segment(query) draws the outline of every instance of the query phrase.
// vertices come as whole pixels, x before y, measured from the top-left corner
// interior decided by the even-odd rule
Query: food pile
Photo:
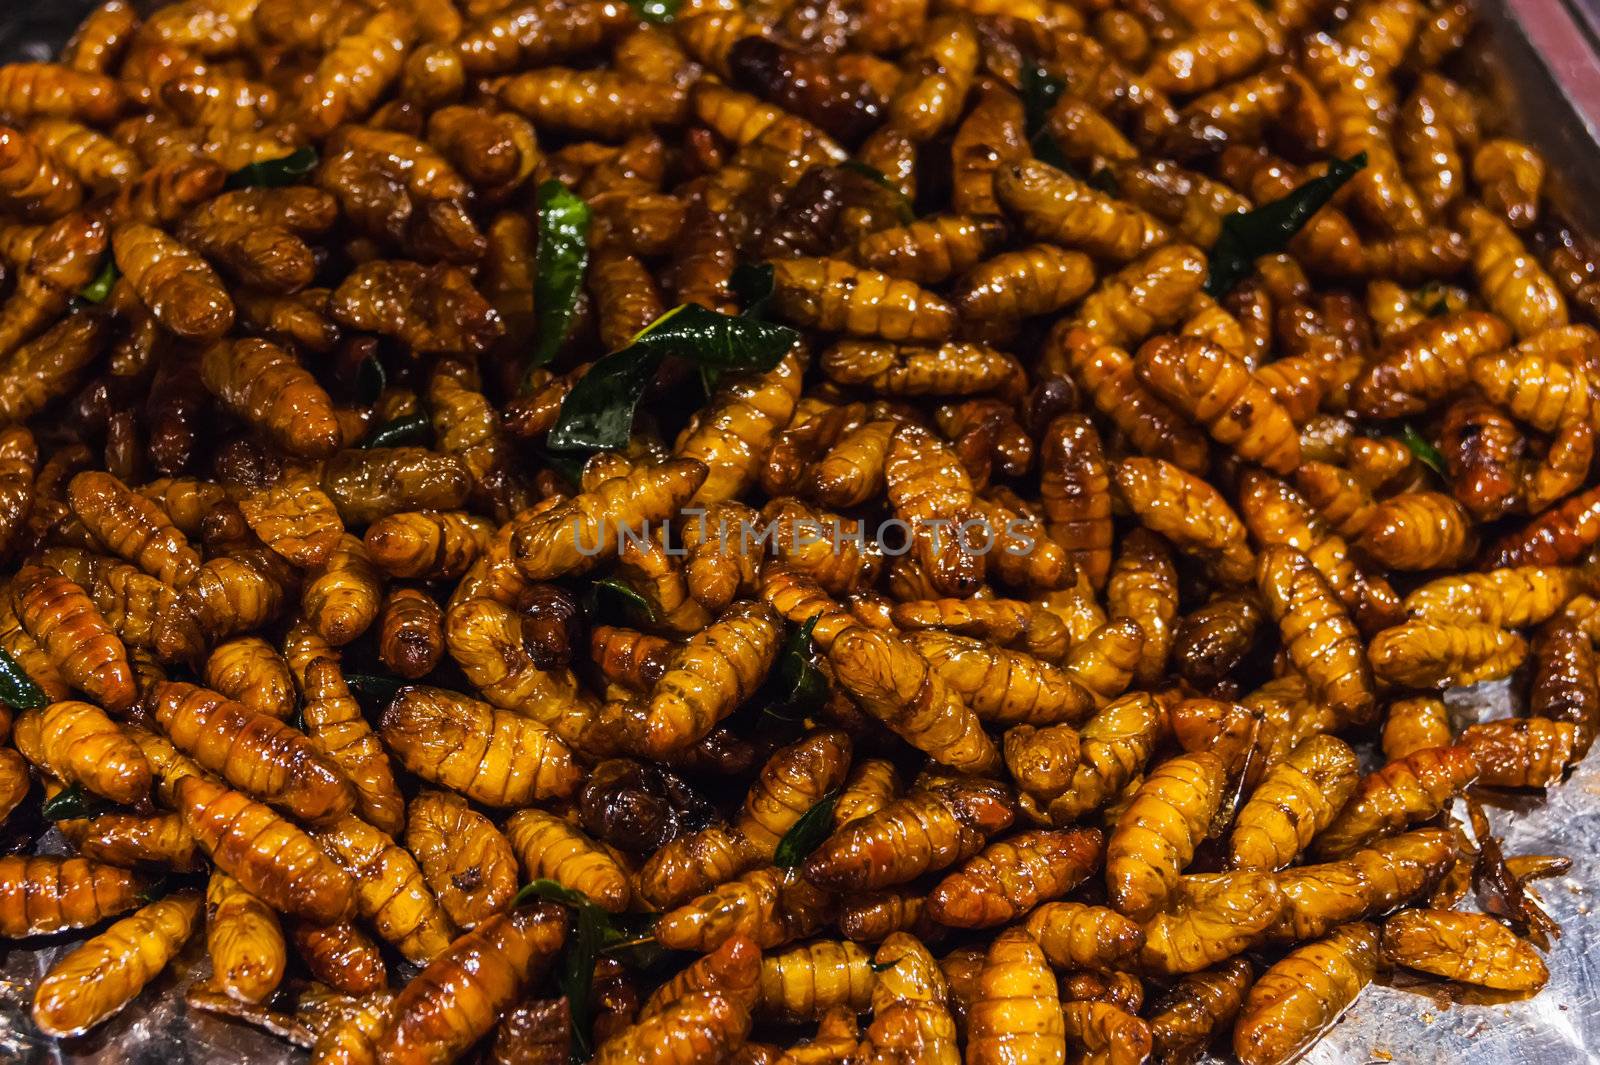
[[[1484,800],[1557,786],[1600,727],[1600,487],[1594,486],[1600,256],[1550,212],[1539,153],[1491,131],[1480,98],[1448,72],[1474,21],[1456,0],[934,0],[185,0],[146,12],[106,0],[54,62],[0,66],[0,736],[0,935],[15,941],[81,930],[32,993],[37,1028],[67,1038],[100,1026],[198,939],[210,958],[186,1000],[306,1047],[319,1065],[597,1060],[608,1065],[945,1065],[1185,1062],[1214,1047],[1249,1065],[1292,1061],[1376,979],[1526,995],[1543,986],[1553,926],[1528,881],[1567,869],[1561,856],[1504,854]],[[1517,715],[1461,727],[1441,692],[1507,677]]]

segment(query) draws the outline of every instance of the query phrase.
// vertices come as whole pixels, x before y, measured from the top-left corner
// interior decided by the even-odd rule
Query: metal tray
[[[1488,810],[1507,854],[1562,854],[1574,861],[1569,875],[1537,882],[1537,893],[1563,933],[1548,955],[1551,983],[1536,996],[1513,1001],[1453,1000],[1439,984],[1369,987],[1338,1025],[1302,1059],[1311,1065],[1569,1065],[1600,1061],[1600,919],[1593,914],[1595,885],[1600,885],[1600,757],[1592,757],[1543,799],[1526,795]],[[1478,5],[1483,25],[1463,61],[1473,85],[1485,91],[1498,124],[1537,144],[1550,162],[1554,201],[1568,218],[1589,234],[1600,234],[1600,13],[1591,16],[1576,0],[1488,0]],[[195,937],[184,956],[123,1012],[85,1037],[57,1041],[40,1035],[28,1017],[33,987],[51,963],[82,937],[47,943],[0,944],[0,1065],[298,1065],[306,1055],[263,1033],[186,1008],[182,988],[209,975],[202,936]],[[0,0],[0,62],[50,58],[72,31],[93,0]],[[1514,709],[1509,686],[1503,682],[1446,694],[1460,726],[1482,718],[1502,717]]]

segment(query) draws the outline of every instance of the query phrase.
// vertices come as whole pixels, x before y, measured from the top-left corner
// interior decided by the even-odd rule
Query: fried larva
[[[1355,790],[1359,779],[1356,756],[1346,743],[1332,736],[1318,735],[1301,742],[1284,761],[1269,770],[1238,814],[1229,842],[1231,868],[1271,871],[1283,868],[1308,846],[1317,833],[1328,826]]]
[[[260,1002],[274,991],[282,979],[287,960],[286,946],[276,913],[225,873],[216,870],[210,877],[206,894],[206,937],[214,981],[219,988],[233,997],[248,1002]]]
[[[182,892],[153,903],[129,917],[123,919],[61,959],[40,982],[34,996],[33,1019],[41,1030],[56,1037],[81,1034],[123,1008],[181,949],[193,931],[201,909],[201,898],[196,892]]]
[[[1204,752],[1170,759],[1151,771],[1123,812],[1108,841],[1106,856],[1107,893],[1115,909],[1136,920],[1146,920],[1164,908],[1170,893],[1204,837],[1222,799],[1225,771],[1219,758]]]
[[[386,747],[409,771],[489,805],[517,807],[531,799],[572,794],[580,775],[566,746],[545,726],[466,697],[437,688],[417,686],[403,689],[382,716],[380,734]]]
[[[1517,937],[1497,921],[1483,914],[1421,909],[1398,913],[1383,924],[1382,949],[1388,961],[1464,983],[1508,991],[1532,991],[1544,986],[1549,976],[1545,963],[1531,945]]]
[[[8,856],[0,859],[0,935],[12,939],[93,925],[149,901],[143,896],[154,884],[148,877],[129,870],[82,858]]]
[[[1479,769],[1472,749],[1460,743],[1451,747],[1424,749],[1391,763],[1363,778],[1342,813],[1316,839],[1313,850],[1323,858],[1340,857],[1378,837],[1390,834],[1434,815],[1478,777]]]
[[[425,1063],[448,1061],[462,1053],[491,1029],[496,1018],[553,959],[565,937],[563,912],[551,903],[540,903],[495,917],[457,939],[398,994],[385,1030],[373,1040],[380,1060],[395,1063]]]
[[[1373,978],[1379,963],[1378,930],[1370,924],[1359,923],[1342,926],[1327,937],[1298,949],[1265,971],[1249,991],[1234,1032],[1234,1053],[1248,1065],[1262,1065],[1290,1061],[1333,1023]]]
[[[990,927],[1008,923],[1028,913],[1037,905],[1067,893],[1092,874],[1101,859],[1103,835],[1093,828],[1072,830],[1024,832],[991,845],[940,881],[928,896],[928,913],[940,923],[954,927]]]
[[[78,784],[123,806],[147,806],[152,780],[151,769],[136,744],[102,710],[88,703],[68,700],[51,704],[42,710],[26,710],[13,722],[13,739],[19,751],[30,761],[66,782]]]
[[[472,929],[487,918],[507,908],[517,888],[517,859],[509,843],[489,819],[471,809],[463,798],[448,792],[423,791],[408,805],[404,843],[418,861],[442,908],[454,923],[464,929]]]

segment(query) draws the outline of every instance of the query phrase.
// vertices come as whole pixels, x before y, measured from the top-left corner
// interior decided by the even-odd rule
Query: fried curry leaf
[[[95,304],[101,304],[109,297],[117,280],[121,275],[113,257],[107,254],[103,265],[94,280],[79,293],[79,297],[84,301]]]
[[[360,672],[347,672],[344,677],[347,685],[356,695],[387,704],[407,682],[399,677],[382,674],[375,674]]]
[[[374,404],[387,386],[388,377],[386,368],[378,355],[374,354],[364,359],[357,365],[354,384],[354,393],[357,401],[363,405]]]
[[[226,180],[225,188],[230,190],[252,187],[282,187],[298,184],[314,171],[319,161],[318,152],[313,148],[308,146],[298,149],[285,157],[248,164],[231,173]]]
[[[799,865],[831,835],[833,830],[833,811],[842,790],[837,788],[830,791],[809,808],[778,842],[774,857],[774,864],[781,868],[793,868]]]
[[[674,21],[681,5],[681,0],[629,0],[630,6],[638,17],[647,22],[660,25],[668,24]]]
[[[574,926],[563,953],[557,985],[568,1001],[572,1019],[572,1058],[575,1062],[587,1060],[591,1051],[593,1016],[593,976],[596,963],[607,942],[620,942],[626,937],[613,926],[609,915],[580,893],[549,879],[536,879],[520,889],[513,901],[513,908],[533,898],[541,898],[568,906],[574,913]]]
[[[1333,159],[1324,175],[1306,182],[1281,198],[1247,211],[1225,216],[1218,239],[1210,254],[1210,268],[1204,290],[1214,298],[1220,298],[1251,272],[1256,258],[1284,251],[1288,243],[1346,182],[1367,165],[1366,153],[1362,152],[1347,160]]]
[[[1441,476],[1447,476],[1443,457],[1436,447],[1424,438],[1413,426],[1406,424],[1402,431],[1402,441],[1417,459]]]
[[[895,967],[899,963],[903,956],[880,963],[876,962],[869,963],[869,967],[873,973],[881,973],[889,970]]]
[[[98,795],[85,791],[80,783],[74,782],[56,793],[42,804],[41,814],[48,821],[72,820],[97,816],[110,808],[110,803]]]
[[[742,316],[721,314],[691,303],[676,307],[651,323],[620,351],[599,358],[565,398],[557,423],[548,436],[548,446],[555,451],[602,450],[626,445],[639,402],[662,359],[669,353],[717,370],[770,370],[798,340],[798,333],[787,327]]]
[[[662,360],[662,352],[633,346],[599,358],[564,399],[557,423],[550,431],[546,444],[553,451],[591,451],[622,447],[628,442],[638,404]]]
[[[0,650],[0,701],[17,710],[35,709],[47,705],[48,701],[43,691],[20,664],[7,652]]]
[[[730,288],[743,307],[742,316],[753,320],[763,320],[774,289],[775,269],[771,263],[741,263],[734,268],[729,280]]]
[[[774,671],[776,693],[775,708],[782,710],[784,716],[800,719],[820,709],[829,695],[828,679],[818,666],[813,631],[819,619],[819,615],[811,618],[790,633],[783,646]]]
[[[426,438],[429,426],[429,420],[426,414],[419,412],[392,420],[377,428],[362,445],[363,448],[391,447],[419,443]]]
[[[1048,129],[1048,116],[1066,88],[1064,82],[1040,65],[1025,66],[1021,73],[1021,92],[1025,113],[1027,135],[1035,156],[1050,165],[1071,172],[1071,168],[1055,139]]]
[[[654,605],[626,582],[615,578],[607,578],[589,582],[582,596],[582,604],[585,614],[593,624],[619,623],[630,626],[653,623],[659,620]]]
[[[588,204],[558,180],[548,180],[537,189],[538,227],[534,303],[537,322],[537,343],[530,362],[530,369],[545,365],[554,357],[566,339],[589,258],[588,236],[592,216]]]
[[[893,195],[896,211],[902,224],[909,224],[915,220],[915,211],[911,202],[901,190],[881,171],[865,163],[855,160],[849,160],[839,164],[840,169],[861,175]]]

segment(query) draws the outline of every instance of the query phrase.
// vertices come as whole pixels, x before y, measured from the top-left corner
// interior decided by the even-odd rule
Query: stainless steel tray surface
[[[1302,1059],[1311,1065],[1569,1065],[1600,1061],[1600,919],[1593,913],[1600,876],[1600,758],[1591,757],[1542,799],[1531,795],[1509,797],[1487,809],[1506,854],[1557,854],[1573,860],[1569,874],[1536,882],[1537,894],[1562,933],[1547,956],[1551,981],[1538,995],[1508,1001],[1447,992],[1445,983],[1403,980],[1368,987],[1342,1021]],[[1600,0],[1495,0],[1477,4],[1484,23],[1469,61],[1503,122],[1540,147],[1550,163],[1557,202],[1567,216],[1589,233],[1600,234]],[[307,1056],[270,1035],[187,1008],[182,989],[210,975],[202,936],[194,937],[184,955],[123,1012],[84,1038],[60,1041],[41,1036],[27,1016],[34,986],[53,961],[83,937],[71,936],[51,942],[0,943],[0,1065],[299,1065]],[[50,58],[93,4],[89,0],[0,0],[0,62]],[[1459,726],[1513,710],[1508,683],[1446,693]]]

